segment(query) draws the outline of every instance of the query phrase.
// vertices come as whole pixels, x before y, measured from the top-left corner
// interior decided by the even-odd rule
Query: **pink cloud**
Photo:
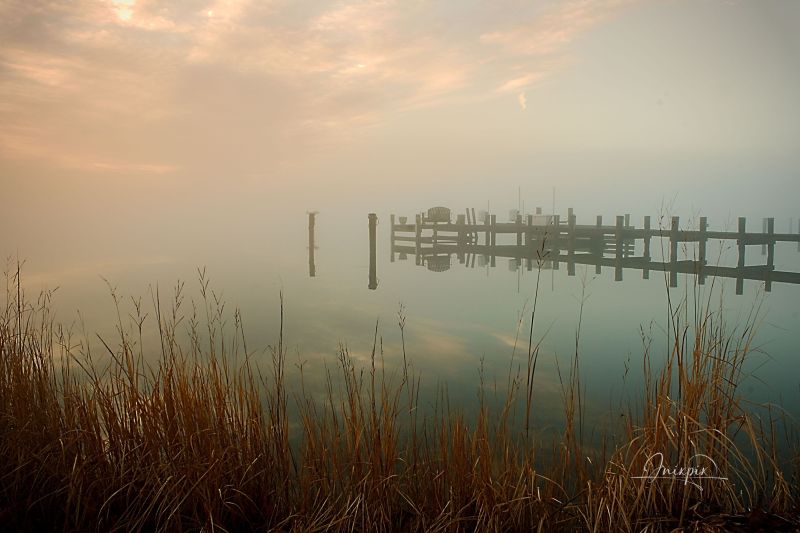
[[[439,6],[445,12],[401,1],[369,1],[308,5],[303,13],[287,0],[264,3],[250,0],[225,0],[187,5],[157,0],[78,1],[46,8],[24,3],[6,5],[2,8],[6,27],[27,21],[35,31],[29,34],[6,32],[0,39],[0,65],[6,71],[0,79],[0,119],[5,123],[5,153],[36,154],[70,166],[78,163],[65,153],[81,153],[84,168],[102,170],[125,169],[152,172],[203,164],[203,153],[190,157],[192,150],[213,148],[223,159],[255,161],[263,150],[254,139],[263,138],[277,144],[272,153],[281,154],[356,134],[362,126],[377,123],[398,112],[461,102],[475,102],[507,94],[518,96],[566,66],[567,46],[622,7],[630,0],[570,1],[526,16],[525,9],[510,10],[487,29],[479,17],[451,6]],[[140,131],[133,163],[124,159],[116,147],[128,137],[100,134],[103,129]],[[217,135],[214,121],[225,121],[238,142]],[[170,132],[168,140],[160,143],[154,129]],[[253,116],[269,117],[254,123]],[[518,24],[520,15],[529,22]]]

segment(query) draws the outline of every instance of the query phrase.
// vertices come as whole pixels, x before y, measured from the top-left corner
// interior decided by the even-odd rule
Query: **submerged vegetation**
[[[115,341],[98,338],[104,353],[91,353],[87,334],[74,335],[54,322],[50,292],[33,301],[25,298],[18,268],[8,278],[0,326],[0,522],[15,530],[116,531],[243,531],[548,531],[797,530],[800,513],[800,443],[786,414],[747,407],[737,391],[754,336],[757,313],[730,330],[709,302],[669,302],[669,348],[662,359],[644,336],[642,363],[645,384],[615,433],[590,444],[585,440],[580,362],[580,316],[572,364],[562,371],[564,428],[554,443],[536,440],[529,422],[536,409],[536,364],[540,350],[534,333],[535,302],[532,311],[527,356],[510,367],[506,397],[497,409],[481,396],[478,412],[468,417],[441,400],[432,412],[420,405],[420,377],[413,369],[403,343],[399,372],[387,371],[377,329],[370,361],[362,369],[344,346],[338,352],[338,368],[327,373],[325,398],[306,394],[300,365],[297,388],[289,385],[282,328],[267,368],[260,369],[247,347],[239,312],[233,312],[233,334],[224,335],[225,311],[201,274],[202,306],[184,317],[181,285],[168,305],[154,291],[151,318],[135,300],[132,327],[123,327],[121,315]],[[142,349],[148,323],[154,323],[162,351],[156,361]],[[398,326],[404,336],[405,316],[401,307]]]

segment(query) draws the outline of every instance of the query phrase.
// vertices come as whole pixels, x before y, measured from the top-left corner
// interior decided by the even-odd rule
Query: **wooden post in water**
[[[368,214],[369,228],[369,282],[368,287],[371,291],[377,288],[376,261],[376,233],[377,215],[373,213]]]
[[[533,231],[532,227],[533,223],[533,215],[528,214],[527,217],[527,227],[525,231],[525,242],[526,254],[529,255],[534,250],[531,250],[531,246],[533,242]],[[532,271],[532,265],[533,261],[531,257],[526,258],[526,267],[528,271]]]
[[[417,214],[415,218],[415,257],[416,265],[421,265],[421,243],[422,221],[422,214]]]
[[[526,218],[526,227],[524,232],[525,236],[524,241],[524,245],[528,246],[532,243],[533,239],[532,229],[533,223],[533,215],[528,214]]]
[[[515,220],[516,228],[516,241],[517,245],[515,250],[516,254],[515,261],[516,259],[516,269],[521,273],[523,266],[522,260],[523,254],[523,249],[522,247],[524,231],[523,220],[523,215],[518,213]]]
[[[738,240],[738,262],[737,266],[738,272],[737,271],[738,276],[736,280],[736,287],[735,294],[739,295],[743,294],[743,277],[745,262],[745,257],[746,221],[746,217],[738,217],[738,231],[739,235]]]
[[[485,230],[485,246],[487,247],[491,245],[490,227],[491,219],[491,215],[487,212],[484,220]]]
[[[465,236],[464,244],[472,243],[472,239],[473,231],[475,223],[475,220],[471,218],[470,212],[470,208],[465,208],[467,229]],[[466,258],[469,259],[469,257]]]
[[[624,221],[624,216],[616,216],[615,235],[615,281],[622,281],[623,277],[622,268],[622,261],[623,247],[622,232]]]
[[[708,224],[707,223],[707,217],[700,217],[699,228],[700,234],[698,240],[699,245],[698,260],[698,269],[697,273],[698,277],[698,283],[702,286],[705,282],[705,273],[704,268],[706,264],[707,233]]]
[[[671,219],[670,244],[670,266],[669,287],[677,287],[678,274],[677,269],[678,244],[679,232],[679,217],[673,216]]]
[[[643,279],[649,279],[649,265],[651,257],[650,255],[651,227],[651,220],[649,215],[644,217],[644,247],[643,256],[647,262],[645,267],[643,269]]]
[[[625,240],[624,251],[624,257],[626,257],[630,256],[633,252],[629,250],[629,245],[628,240]],[[625,217],[624,222],[624,228],[626,229],[630,228],[630,214],[625,214],[624,217]],[[635,239],[634,242],[635,244]]]
[[[540,207],[536,207],[535,211],[537,216],[542,214],[542,208]]]
[[[395,215],[390,213],[390,262],[394,262],[395,260]]]
[[[490,263],[491,267],[496,267],[496,255],[495,251],[496,247],[496,215],[492,214],[491,217],[491,256]]]
[[[477,225],[477,221],[476,217],[475,210],[474,208],[471,208],[472,220],[472,225],[475,226]],[[472,236],[472,243],[477,245],[478,241],[478,236],[477,232],[478,231],[473,231]],[[473,255],[473,267],[474,265],[474,253]],[[475,230],[478,228],[473,228],[473,230]]]
[[[316,212],[308,212],[308,239],[309,259],[308,257],[309,265],[309,277],[315,277],[315,220]]]
[[[767,218],[763,218],[762,223],[762,232],[763,234],[767,234],[767,230],[768,220]],[[767,254],[767,245],[765,241],[761,246],[761,255],[764,256]]]
[[[597,215],[596,222],[597,232],[593,238],[594,246],[593,246],[595,255],[599,258],[602,258],[604,254],[604,249],[605,241],[604,234],[602,231],[602,215]],[[596,274],[601,274],[602,268],[599,260],[595,266],[595,270]]]
[[[575,276],[574,248],[576,218],[572,211],[572,208],[569,209],[568,228],[569,233],[568,238],[568,276]]]
[[[767,253],[767,271],[765,277],[765,292],[771,292],[771,274],[774,269],[774,250],[775,246],[774,231],[774,218],[771,217],[766,219],[767,223],[766,233],[768,234]]]
[[[552,257],[553,255],[553,270],[559,270],[559,262],[558,258],[560,253],[560,215],[555,214],[557,215],[553,215],[553,232],[552,239],[553,243],[551,249],[553,252]]]
[[[457,251],[458,259],[460,264],[464,264],[465,260],[464,249],[466,242],[466,236],[465,215],[459,214],[457,217]]]

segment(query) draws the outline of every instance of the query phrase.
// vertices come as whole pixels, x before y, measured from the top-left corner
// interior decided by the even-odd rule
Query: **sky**
[[[520,193],[531,203],[548,205],[557,191],[559,204],[608,215],[639,209],[649,214],[666,201],[719,215],[791,216],[797,212],[800,163],[800,3],[794,1],[694,0],[433,1],[159,0],[0,0],[0,184],[2,196],[0,252],[35,254],[38,246],[64,250],[125,242],[137,247],[168,233],[183,241],[228,225],[253,226],[265,212],[343,209],[362,214],[375,209],[411,212],[433,205],[516,207]]]

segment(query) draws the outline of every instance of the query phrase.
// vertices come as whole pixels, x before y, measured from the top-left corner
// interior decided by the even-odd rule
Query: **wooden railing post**
[[[528,271],[532,271],[532,265],[533,261],[531,255],[533,251],[531,249],[531,245],[533,242],[533,215],[528,214],[527,217],[527,227],[525,231],[525,252],[528,257],[526,261],[526,267]]]
[[[738,217],[738,261],[737,268],[738,268],[735,293],[739,295],[743,294],[743,276],[745,263],[746,243],[746,217]]]
[[[771,292],[771,273],[774,269],[774,251],[775,247],[774,230],[774,218],[766,219],[767,223],[766,232],[768,236],[767,249],[767,271],[765,277],[765,292]]]
[[[417,214],[415,218],[415,258],[417,266],[422,264],[421,255],[421,244],[422,222],[422,214]]]
[[[596,224],[597,230],[593,238],[594,246],[593,246],[595,255],[600,259],[604,256],[605,236],[602,229],[602,215],[596,215]],[[601,274],[602,268],[599,260],[595,266],[595,274]]]
[[[459,214],[456,221],[457,229],[457,251],[458,259],[460,264],[464,264],[465,260],[464,246],[466,245],[467,228],[466,227],[465,214]]]
[[[572,211],[571,207],[568,217],[568,265],[567,263],[568,271],[568,276],[574,276],[575,274],[574,252],[575,234],[576,218]]]
[[[650,250],[651,232],[651,221],[650,216],[645,216],[643,221],[644,229],[644,247],[643,256],[646,261],[645,267],[643,269],[643,279],[649,279],[649,274],[650,272],[649,265],[651,258]]]
[[[559,269],[560,241],[560,215],[556,214],[553,217],[553,225],[552,244],[551,248],[552,252],[553,267],[554,271]]]
[[[698,254],[698,263],[699,263],[697,272],[698,278],[698,283],[702,286],[705,282],[705,273],[704,268],[706,264],[707,235],[707,217],[700,217],[698,245],[699,249]]]
[[[623,240],[622,235],[624,220],[624,216],[616,216],[615,235],[615,281],[622,281],[623,277],[622,268]]]
[[[496,265],[496,215],[492,214],[491,217],[491,257],[490,261],[491,267],[495,267]]]
[[[679,217],[673,216],[671,219],[670,242],[670,266],[669,287],[678,287],[677,281],[678,277],[677,269],[677,265],[679,230]]]
[[[477,228],[474,226],[477,226],[477,221],[475,212],[475,208],[471,208],[472,222],[473,227],[473,231],[471,235],[471,240],[473,244],[478,244],[478,239]],[[474,265],[474,253],[473,255],[473,267]]]

